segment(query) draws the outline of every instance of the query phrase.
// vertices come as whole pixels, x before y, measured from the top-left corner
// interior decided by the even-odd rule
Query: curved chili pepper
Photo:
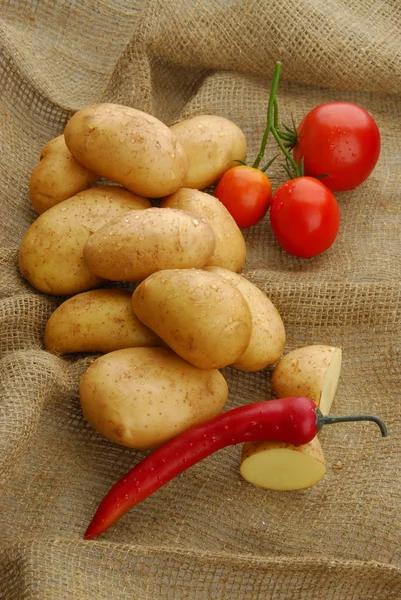
[[[383,436],[387,435],[386,426],[377,416],[365,415],[338,417],[324,416],[312,400],[305,397],[291,397],[282,399],[264,401],[242,406],[222,413],[215,417],[182,433],[148,455],[113,486],[101,502],[93,519],[85,532],[84,538],[89,539],[97,537],[111,526],[132,507],[144,500],[164,485],[187,469],[213,453],[225,447],[249,441],[272,440],[298,445],[307,443],[315,437],[323,425],[337,422],[369,420],[377,423]]]

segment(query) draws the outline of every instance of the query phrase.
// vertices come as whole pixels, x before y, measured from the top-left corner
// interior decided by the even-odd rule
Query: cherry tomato
[[[334,195],[321,181],[307,176],[303,176],[288,181],[278,188],[273,197],[270,209],[270,219],[273,232],[278,242],[284,250],[293,255],[304,258],[310,258],[322,253],[332,245],[337,235],[340,221],[340,213],[338,204]]]
[[[304,158],[304,171],[306,175],[317,177],[324,174],[329,175],[321,180],[331,191],[342,191],[352,189],[364,182],[373,170],[379,157],[380,149],[380,134],[376,123],[366,110],[355,104],[344,102],[332,102],[317,106],[304,117],[297,129],[298,139],[293,151],[294,160],[299,164]]]
[[[240,228],[247,228],[252,226],[259,222],[265,215],[271,202],[272,194],[271,182],[262,170],[249,166],[242,165],[231,168],[224,173],[216,186],[214,194],[228,210]]]

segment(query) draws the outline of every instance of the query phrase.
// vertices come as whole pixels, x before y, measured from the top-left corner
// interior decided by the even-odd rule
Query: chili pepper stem
[[[388,437],[388,431],[385,424],[379,417],[372,415],[364,415],[366,414],[358,415],[336,416],[331,416],[323,415],[320,411],[316,410],[316,420],[317,428],[320,430],[324,425],[337,423],[342,422],[349,422],[368,421],[375,422],[379,426],[381,433],[383,437]]]

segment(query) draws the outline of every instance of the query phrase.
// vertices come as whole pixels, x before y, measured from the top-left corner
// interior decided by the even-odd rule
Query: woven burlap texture
[[[0,2],[0,201],[0,288],[1,355],[0,360],[0,598],[6,600],[120,599],[151,600],[371,600],[401,599],[401,510],[400,231],[401,144],[400,140],[401,46],[401,6],[398,0],[174,0],[84,0],[4,1]],[[21,237],[35,217],[27,195],[29,177],[44,144],[61,132],[75,110],[100,100],[123,103],[151,113],[168,124],[185,116],[205,113],[222,115],[236,122],[246,133],[251,159],[257,151],[263,130],[270,81],[275,60],[283,61],[279,95],[282,121],[299,120],[316,104],[339,99],[359,103],[373,114],[382,134],[382,154],[373,175],[357,190],[338,194],[342,228],[331,250],[311,261],[290,257],[275,244],[267,219],[245,233],[249,253],[243,273],[269,295],[283,316],[287,332],[286,350],[318,342],[343,348],[343,369],[332,413],[372,412],[383,417],[391,434],[384,440],[372,424],[332,426],[320,434],[327,463],[327,474],[321,483],[308,491],[285,493],[263,491],[248,484],[239,476],[240,447],[228,448],[198,464],[129,512],[98,541],[83,542],[83,533],[102,495],[145,454],[118,446],[101,437],[83,420],[77,395],[79,379],[93,356],[55,357],[42,349],[43,326],[61,299],[43,295],[29,286],[18,274],[17,253]],[[225,368],[230,394],[228,408],[271,396],[271,368],[252,375]],[[284,172],[278,165],[270,172],[274,188],[284,180]],[[269,141],[268,155],[276,151]]]

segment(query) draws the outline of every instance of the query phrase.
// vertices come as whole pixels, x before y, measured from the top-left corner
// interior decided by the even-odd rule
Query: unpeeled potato
[[[103,103],[85,107],[74,114],[65,127],[64,134],[66,144],[71,153],[79,163],[109,180],[119,183],[134,193],[149,198],[158,198],[172,193],[182,186],[187,172],[187,158],[183,148],[169,128],[154,116],[130,107],[111,103]]]
[[[120,187],[110,185],[88,189],[52,207],[38,217],[25,232],[19,248],[19,266],[21,274],[34,287],[44,293],[63,296],[71,295],[101,286],[103,279],[90,271],[84,260],[83,253],[85,244],[92,234],[118,215],[127,214],[133,209],[137,211],[150,207],[149,200],[135,195]]]
[[[228,119],[215,115],[197,115],[178,122],[172,125],[170,129],[182,145],[188,160],[188,169],[181,187],[190,188],[201,190],[216,182],[227,169],[239,163],[233,161],[244,161],[247,153],[247,145],[245,135],[237,125]]]
[[[46,210],[88,188],[96,182],[98,175],[87,169],[75,160],[65,143],[64,135],[60,135],[47,143],[43,148],[40,155],[40,161],[31,174],[29,185],[29,194],[32,205],[38,214],[42,214]]]
[[[81,378],[79,389],[80,402],[84,417],[90,422],[94,429],[109,439],[121,445],[139,449],[149,449],[160,445],[189,428],[217,415],[223,409],[228,397],[228,387],[223,375],[216,369],[203,370],[191,365],[167,348],[130,348],[108,353],[93,362]]]
[[[173,194],[164,198],[159,206],[184,210],[194,213],[207,220],[214,233],[216,241],[215,248],[213,253],[206,263],[206,266],[217,266],[237,272],[241,271],[246,259],[246,244],[242,233],[232,216],[224,206],[218,199],[211,195],[198,190],[187,188],[182,188]]]
[[[52,314],[46,324],[44,335],[44,347],[51,352],[62,355],[67,353],[84,352],[101,352],[105,353],[124,348],[135,347],[164,346],[162,340],[141,322],[135,315],[132,308],[132,291],[120,289],[98,289],[77,294],[63,302]]]
[[[242,371],[255,372],[275,363],[280,357],[284,349],[286,337],[284,324],[278,310],[266,295],[258,287],[241,275],[219,267],[205,267],[206,271],[213,273],[238,289],[246,300],[250,309],[252,318],[252,333],[250,341],[244,353],[236,359],[232,366]]]
[[[252,328],[252,318],[248,304],[238,289],[213,273],[198,269],[175,269],[159,271],[153,274],[139,284],[133,295],[133,304],[134,312],[143,323],[152,330],[171,348],[179,355],[192,364],[202,369],[219,368],[232,364],[246,349],[250,341]]]
[[[100,277],[116,281],[141,281],[153,273],[165,269],[203,267],[213,253],[216,241],[213,231],[206,219],[189,212],[171,208],[162,208],[154,207],[146,210],[134,211],[116,218],[97,231],[88,239],[84,249],[84,259],[91,271]]]

